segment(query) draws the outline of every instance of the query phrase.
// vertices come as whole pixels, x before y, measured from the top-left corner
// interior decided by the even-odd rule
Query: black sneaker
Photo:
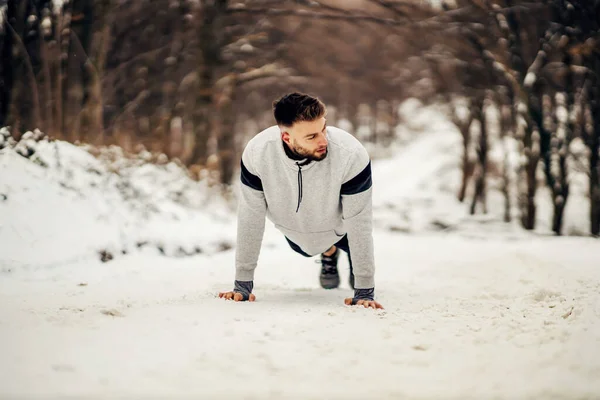
[[[338,272],[337,265],[339,250],[337,248],[333,255],[327,256],[321,254],[321,262],[320,260],[322,266],[320,276],[320,282],[321,286],[325,289],[333,289],[338,287],[340,283],[339,273]]]

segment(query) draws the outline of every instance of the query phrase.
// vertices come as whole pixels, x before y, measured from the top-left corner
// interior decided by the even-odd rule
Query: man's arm
[[[353,301],[364,300],[374,300],[374,251],[372,231],[372,179],[370,158],[365,148],[361,147],[351,158],[341,188],[342,209],[344,223],[347,231],[348,241],[353,267],[353,271],[355,278],[355,292]]]
[[[241,175],[240,196],[238,205],[237,226],[236,268],[234,292],[243,294],[243,299],[247,300],[253,288],[254,273],[258,260],[263,239],[267,206],[261,180],[255,170],[251,147],[246,147],[242,156],[241,165]]]

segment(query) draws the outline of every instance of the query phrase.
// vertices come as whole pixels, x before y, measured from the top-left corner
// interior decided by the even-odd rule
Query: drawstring
[[[296,162],[296,164],[298,167],[298,203],[296,211],[296,213],[298,212],[302,198],[302,175],[301,164]]]
[[[298,211],[302,200],[303,194],[303,187],[302,172],[301,167],[309,164],[312,160],[308,159],[301,163],[297,162],[296,163],[297,167],[298,165],[298,203],[296,211],[296,214]]]

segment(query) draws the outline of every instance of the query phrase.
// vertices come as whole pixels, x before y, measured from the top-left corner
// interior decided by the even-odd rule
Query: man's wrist
[[[243,296],[243,300],[248,300],[249,296],[252,292],[253,288],[253,281],[242,281],[236,280],[235,279],[233,292],[236,293],[241,293]]]
[[[353,300],[357,301],[360,300],[368,300],[373,301],[374,299],[374,288],[368,288],[366,289],[355,289],[354,292],[354,296]]]

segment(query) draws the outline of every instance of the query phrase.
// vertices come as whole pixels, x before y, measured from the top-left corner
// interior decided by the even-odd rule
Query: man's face
[[[296,153],[309,159],[316,161],[321,161],[327,156],[328,148],[328,140],[326,134],[326,121],[325,116],[313,121],[303,121],[295,123],[292,127],[282,127],[282,139]]]

